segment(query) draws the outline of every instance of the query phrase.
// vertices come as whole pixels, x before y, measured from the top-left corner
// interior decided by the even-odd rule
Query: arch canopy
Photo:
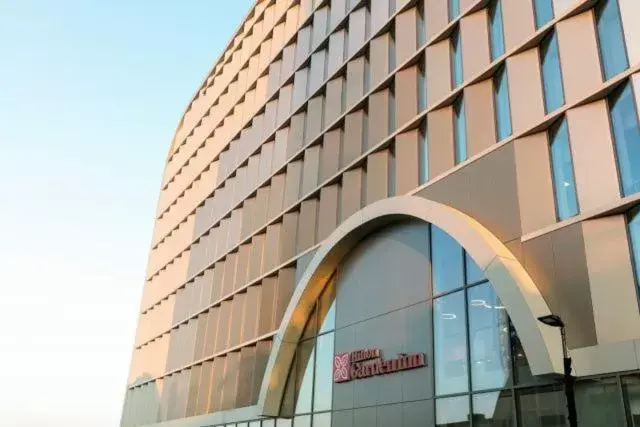
[[[528,273],[506,246],[488,230],[471,217],[449,206],[415,196],[400,196],[381,200],[362,209],[343,222],[322,244],[313,257],[297,284],[279,330],[274,340],[259,396],[258,409],[264,416],[278,416],[289,372],[299,340],[315,303],[333,273],[346,255],[365,237],[374,231],[394,222],[404,219],[417,219],[437,226],[457,241],[473,259],[491,283],[506,309],[521,341],[534,375],[562,374],[562,343],[559,331],[538,322],[538,317],[552,313]]]

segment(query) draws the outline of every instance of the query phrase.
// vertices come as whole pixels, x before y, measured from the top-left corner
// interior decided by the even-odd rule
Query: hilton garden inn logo
[[[338,383],[375,376],[389,374],[404,370],[414,369],[426,366],[426,358],[424,353],[400,354],[396,357],[392,359],[384,360],[380,349],[361,349],[355,351],[338,354],[334,356],[334,382]]]

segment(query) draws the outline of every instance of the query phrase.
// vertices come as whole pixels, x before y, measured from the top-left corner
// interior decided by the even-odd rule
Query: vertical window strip
[[[621,90],[613,95],[609,100],[610,108],[610,116],[619,174],[623,195],[626,196],[640,192],[640,127],[637,108],[634,97],[634,93],[631,84],[627,83]]]
[[[453,83],[453,87],[455,88],[461,85],[463,81],[463,65],[462,60],[461,39],[458,27],[451,35],[452,63]]]
[[[494,0],[491,5],[490,10],[490,27],[491,49],[491,59],[494,60],[504,54],[505,50],[504,38],[503,23],[501,0]]]
[[[551,32],[543,41],[541,47],[541,53],[542,75],[544,92],[545,110],[547,114],[552,112],[563,106],[565,102],[561,68],[560,65],[559,51],[556,32]]]
[[[628,231],[633,260],[634,272],[639,293],[640,291],[640,207],[636,207],[630,212],[628,222]]]
[[[460,96],[454,105],[454,137],[455,145],[454,149],[455,153],[455,163],[458,164],[467,159],[467,142],[466,125],[465,106],[463,97]]]
[[[496,120],[497,140],[500,141],[512,135],[512,128],[509,97],[508,78],[506,68],[502,67],[497,73],[494,78],[495,96],[495,110]]]
[[[458,17],[460,13],[460,0],[448,0],[449,14],[449,20],[452,21]]]
[[[599,46],[602,69],[606,81],[625,70],[629,67],[624,38],[619,8],[617,0],[602,0],[596,8],[596,24],[599,42]]]
[[[425,125],[423,125],[419,134],[419,184],[425,184],[428,180],[428,165],[429,161],[428,154],[428,143],[427,130]]]
[[[563,119],[551,135],[550,151],[556,208],[558,219],[563,220],[574,216],[579,213],[570,145],[567,122]]]
[[[554,18],[553,0],[534,0],[534,7],[535,17],[536,29],[539,29]]]

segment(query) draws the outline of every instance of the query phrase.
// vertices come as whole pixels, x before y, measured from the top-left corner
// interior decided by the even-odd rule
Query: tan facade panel
[[[489,26],[486,8],[462,18],[460,22],[460,37],[462,37],[462,56],[464,81],[469,80],[474,77],[486,68],[491,61],[489,46],[489,37],[488,30]]]
[[[346,82],[346,106],[349,107],[353,105],[363,97],[365,92],[365,85],[366,77],[364,74],[368,72],[368,64],[365,56],[359,56],[348,63],[347,67]]]
[[[347,115],[345,119],[345,129],[342,147],[342,166],[347,165],[362,154],[366,127],[367,116],[364,110],[358,110]]]
[[[640,5],[637,1],[631,0],[618,0],[622,24],[625,37],[628,58],[630,64],[636,64],[640,63]]]
[[[319,136],[324,128],[323,112],[324,108],[324,96],[320,95],[309,100],[307,108],[307,125],[305,133],[305,145],[309,143]]]
[[[367,156],[366,194],[365,199],[367,205],[384,198],[388,197],[389,167],[389,150],[383,150]]]
[[[479,83],[469,86],[464,89],[464,97],[466,113],[467,138],[468,152],[469,157],[476,155],[495,144],[496,140],[494,94],[494,85],[490,78]]]
[[[282,263],[294,257],[296,253],[296,239],[298,227],[298,222],[299,212],[290,212],[283,215],[282,238],[280,244],[280,262]]]
[[[429,178],[431,179],[450,169],[454,166],[454,143],[453,120],[453,111],[452,107],[446,107],[441,109],[433,111],[427,114],[427,128],[429,144]]]
[[[369,114],[369,125],[365,149],[369,149],[379,143],[389,135],[390,126],[390,122],[391,93],[389,89],[383,89],[383,90],[376,92],[369,97],[369,106],[368,110]]]
[[[413,7],[397,15],[395,19],[395,23],[396,57],[396,63],[400,65],[414,55],[417,50],[418,45],[417,34],[419,16],[417,8]]]
[[[326,187],[323,187],[320,193],[320,197],[318,217],[318,241],[321,241],[328,237],[331,232],[336,228],[339,215],[339,207],[340,187],[337,183]]]
[[[341,67],[345,60],[346,38],[347,34],[345,30],[341,30],[334,33],[332,33],[329,39],[329,54],[328,58],[327,71],[328,75],[331,75]]]
[[[341,221],[343,221],[362,208],[363,204],[363,186],[364,172],[360,167],[352,170],[348,171],[343,174],[341,201]]]
[[[616,200],[620,197],[619,185],[612,139],[609,125],[607,105],[605,101],[600,101],[569,110],[567,115],[572,154],[579,206],[582,211],[589,211]]]
[[[514,133],[522,132],[544,117],[545,113],[543,98],[542,84],[539,59],[538,50],[534,48],[508,58],[506,62],[509,82],[510,99],[517,100],[528,100],[525,102],[511,102],[512,127]]]
[[[325,123],[328,125],[332,124],[340,115],[344,111],[346,98],[345,95],[345,79],[342,77],[338,77],[328,82],[326,88],[326,98],[324,115],[325,117]]]
[[[300,195],[300,189],[302,173],[302,161],[294,161],[287,165],[286,181],[285,185],[284,202],[284,207],[288,207],[297,201]]]
[[[390,0],[379,0],[371,2],[370,6],[371,22],[371,31],[374,32],[378,30],[383,27],[385,23],[389,20],[390,15],[392,12],[391,7]]]
[[[549,157],[549,148],[547,134],[543,132],[513,141],[514,146],[515,162],[522,233],[527,234],[555,223],[556,217],[553,189],[551,178],[551,169]]]
[[[427,100],[427,105],[430,106],[441,100],[451,91],[452,78],[451,61],[451,46],[449,40],[447,39],[432,45],[428,46],[426,50]]]
[[[298,223],[297,242],[297,253],[301,252],[312,246],[316,243],[316,238],[318,203],[318,199],[310,199],[302,202],[300,210],[300,214]]]
[[[316,145],[306,149],[304,154],[302,183],[301,192],[302,195],[306,195],[317,187],[318,183],[320,159],[320,153],[321,145]]]
[[[425,25],[427,29],[427,40],[431,39],[442,31],[447,26],[449,19],[448,3],[440,0],[424,0],[424,5]]]
[[[396,127],[402,126],[411,120],[417,115],[418,109],[418,81],[420,72],[417,65],[402,70],[396,74],[395,89],[395,95],[396,109],[395,107]]]
[[[391,58],[392,50],[394,45],[394,41],[389,32],[387,32],[377,37],[373,38],[370,44],[370,50],[369,54],[370,62],[370,79],[371,87],[374,87],[387,77],[391,71],[391,65],[393,58]],[[383,4],[384,0],[379,3]]]
[[[320,167],[320,181],[323,182],[338,172],[340,165],[340,158],[342,139],[343,134],[341,129],[338,129],[325,133],[323,140]]]
[[[594,23],[593,11],[588,11],[560,22],[556,26],[560,54],[565,98],[567,103],[573,103],[589,94],[599,87],[602,81],[602,74],[600,70],[600,63]]]
[[[368,36],[369,12],[366,7],[361,7],[349,13],[349,26],[348,49],[348,55],[352,56],[363,46],[365,41]]]
[[[501,2],[503,17],[503,23],[505,43],[505,48],[507,52],[520,45],[535,32],[534,14],[533,3],[528,0],[510,0]]]

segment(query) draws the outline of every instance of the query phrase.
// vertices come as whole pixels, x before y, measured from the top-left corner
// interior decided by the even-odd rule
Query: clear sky
[[[112,427],[118,425],[137,318],[160,181],[170,141],[185,106],[253,2],[249,0],[57,0],[0,0],[0,234],[0,425],[10,427]]]

